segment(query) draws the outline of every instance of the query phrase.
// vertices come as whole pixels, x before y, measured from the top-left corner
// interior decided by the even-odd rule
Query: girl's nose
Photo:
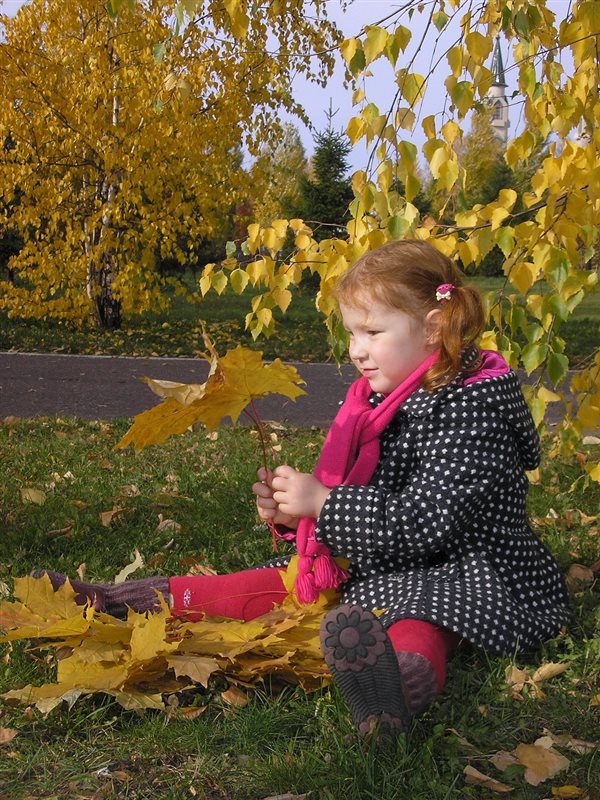
[[[361,340],[355,337],[350,341],[348,350],[350,358],[354,361],[360,361],[366,357],[366,353],[364,345]]]

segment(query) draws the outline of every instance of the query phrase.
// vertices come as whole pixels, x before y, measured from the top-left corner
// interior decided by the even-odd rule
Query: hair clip
[[[454,284],[446,283],[438,286],[436,290],[436,300],[439,302],[445,302],[449,300],[452,292],[455,288]]]

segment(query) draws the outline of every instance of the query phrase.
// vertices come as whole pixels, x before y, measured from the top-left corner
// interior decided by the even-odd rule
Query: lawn
[[[280,320],[275,336],[255,342],[244,329],[243,320],[250,307],[251,292],[247,290],[242,296],[228,291],[222,297],[210,292],[201,303],[191,303],[172,292],[172,306],[162,315],[150,314],[125,321],[122,329],[112,332],[99,332],[93,329],[79,330],[51,321],[9,319],[0,311],[0,349],[35,352],[86,353],[149,356],[192,356],[203,347],[198,324],[200,318],[204,321],[220,352],[239,344],[262,350],[267,358],[279,357],[286,361],[323,362],[331,359],[323,319],[314,306],[314,293],[307,287],[300,287],[285,317],[276,313]],[[566,341],[566,353],[574,367],[600,346],[600,287],[587,295],[567,322],[562,325],[560,333]],[[506,284],[503,278],[478,277],[471,280],[483,291],[498,291]],[[194,289],[195,277],[187,272],[183,280],[190,290]]]
[[[364,747],[353,732],[348,713],[335,687],[328,686],[308,695],[297,688],[275,688],[265,683],[249,691],[249,704],[240,709],[221,700],[224,685],[218,679],[199,695],[209,709],[192,721],[159,711],[132,712],[103,695],[80,699],[70,710],[63,705],[44,717],[33,707],[4,705],[0,710],[0,731],[17,731],[15,737],[0,747],[0,797],[4,800],[32,798],[187,798],[251,800],[277,796],[310,800],[397,800],[496,797],[495,791],[466,784],[463,771],[467,764],[514,789],[510,797],[528,800],[556,797],[598,799],[599,748],[599,699],[600,655],[598,586],[580,569],[583,581],[571,583],[574,615],[568,630],[535,652],[497,659],[467,646],[451,662],[447,690],[389,753]],[[128,426],[126,420],[84,422],[70,419],[6,420],[0,425],[0,469],[4,479],[0,488],[0,583],[9,592],[14,578],[42,565],[72,574],[84,563],[88,578],[110,581],[130,561],[135,547],[142,553],[147,567],[131,577],[185,572],[191,563],[201,563],[222,572],[248,567],[270,556],[270,535],[256,520],[250,488],[259,457],[258,442],[246,428],[227,429],[210,438],[199,430],[138,454],[113,448]],[[540,483],[531,486],[529,509],[536,529],[567,572],[574,563],[599,568],[600,552],[597,519],[600,496],[599,484],[586,485],[581,463],[594,447],[585,446],[573,464],[544,463]],[[525,780],[523,767],[515,764],[502,773],[487,760],[495,753],[532,743],[548,731],[561,738],[555,749],[569,760],[569,767],[535,787]],[[51,680],[57,664],[49,649],[1,645],[0,690]],[[310,470],[323,439],[323,431],[272,430],[282,461]],[[546,663],[568,664],[563,674],[519,688],[507,680],[506,668],[527,668],[531,673]],[[21,490],[31,488],[45,493],[42,505],[24,502]],[[105,528],[99,514],[115,507],[126,509]],[[161,518],[176,521],[182,528],[159,526]],[[197,702],[193,694],[180,702]]]

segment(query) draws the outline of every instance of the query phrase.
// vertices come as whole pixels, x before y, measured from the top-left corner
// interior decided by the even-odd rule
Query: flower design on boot
[[[326,634],[324,638],[325,661],[329,664],[334,663],[337,671],[361,671],[365,665],[373,666],[385,650],[386,633],[381,628],[374,626],[372,616],[362,614],[358,607],[346,610],[340,610],[329,618],[326,624]]]

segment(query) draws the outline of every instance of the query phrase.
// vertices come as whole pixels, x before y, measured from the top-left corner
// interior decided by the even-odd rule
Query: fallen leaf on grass
[[[156,529],[157,532],[165,532],[180,533],[182,528],[181,524],[178,523],[171,519],[165,519],[162,514],[158,514],[159,522]]]
[[[580,591],[593,583],[595,579],[594,572],[588,567],[581,564],[572,564],[569,568],[565,577],[565,581],[568,589],[571,592],[575,592]]]
[[[567,734],[557,735],[544,728],[544,736],[540,739],[536,740],[535,744],[540,744],[542,740],[550,742],[550,746],[553,744],[566,748],[578,754],[582,755],[592,751],[598,746],[598,742],[591,742],[575,738]]]
[[[556,663],[552,662],[548,662],[537,669],[532,676],[531,680],[536,683],[538,683],[556,676],[568,670],[570,666],[569,662]]]
[[[133,555],[134,559],[130,564],[125,567],[115,576],[114,583],[119,584],[123,583],[132,573],[144,567],[144,562],[143,558],[137,549],[135,549]]]
[[[0,728],[0,746],[9,743],[17,734],[17,730],[12,729],[8,728]]]
[[[68,523],[65,527],[61,528],[54,529],[47,531],[47,537],[51,539],[69,536],[73,533],[74,527],[74,520],[68,520]]]
[[[165,711],[165,696],[189,689],[191,685],[205,685],[212,670],[234,684],[222,699],[246,704],[247,698],[236,685],[252,686],[261,683],[265,675],[292,685],[300,685],[307,691],[322,688],[330,679],[320,651],[319,628],[323,614],[337,602],[336,595],[329,593],[310,606],[300,606],[292,594],[297,558],[293,558],[288,573],[282,575],[289,594],[280,607],[250,622],[217,618],[171,618],[169,608],[163,602],[159,611],[150,615],[130,611],[125,621],[89,607],[83,609],[75,603],[75,595],[68,581],[55,593],[47,576],[39,579],[28,577],[15,579],[14,602],[0,601],[0,617],[6,633],[0,640],[32,640],[38,646],[59,651],[66,656],[57,662],[56,682],[12,690],[1,696],[8,702],[34,705],[45,715],[64,701],[70,706],[81,697],[102,693],[111,696],[123,707],[130,710],[151,708]]]
[[[531,786],[537,786],[541,783],[553,777],[560,772],[568,768],[570,764],[569,760],[551,747],[540,746],[537,744],[520,744],[515,748],[515,753],[520,763],[526,767],[524,778]]]
[[[42,491],[29,487],[25,487],[20,490],[21,501],[25,504],[43,505],[46,500],[46,494]]]
[[[190,575],[216,575],[218,574],[216,570],[210,566],[199,563],[193,563],[187,565],[186,569],[185,574]]]
[[[118,516],[129,510],[123,507],[113,507],[113,509],[109,511],[99,513],[99,517],[101,524],[105,527],[109,527],[114,519]]]
[[[578,787],[571,785],[566,785],[561,787],[552,787],[551,791],[553,797],[561,798],[564,800],[573,800],[582,796],[584,791]]]
[[[506,751],[499,751],[488,759],[499,771],[503,772],[509,767],[513,766],[519,762],[514,753]]]
[[[242,708],[248,704],[249,700],[247,695],[240,688],[231,685],[227,690],[221,693],[221,697],[227,704]]]
[[[190,721],[194,720],[200,716],[206,711],[208,707],[206,704],[202,706],[186,706],[173,709],[170,713],[170,717],[177,719],[185,719]]]
[[[286,793],[278,795],[264,798],[262,800],[305,800],[309,797],[309,793],[299,794]]]
[[[481,752],[454,728],[448,728],[448,731],[454,735],[457,739],[460,745],[466,749],[474,751],[477,753]]]
[[[590,701],[590,706],[594,707],[599,706],[600,706],[600,694],[596,694]]]
[[[126,497],[135,497],[141,494],[140,490],[138,486],[134,484],[129,484],[121,487],[119,491],[119,495]]]
[[[508,793],[513,791],[515,787],[511,787],[486,775],[469,765],[464,768],[465,783],[482,786],[498,793]]]
[[[510,694],[514,699],[521,700],[523,699],[522,691],[527,685],[530,695],[537,699],[541,699],[545,696],[540,684],[544,681],[563,673],[570,668],[570,662],[549,662],[542,665],[532,674],[526,669],[520,669],[510,664],[505,671],[505,678],[510,690]]]

